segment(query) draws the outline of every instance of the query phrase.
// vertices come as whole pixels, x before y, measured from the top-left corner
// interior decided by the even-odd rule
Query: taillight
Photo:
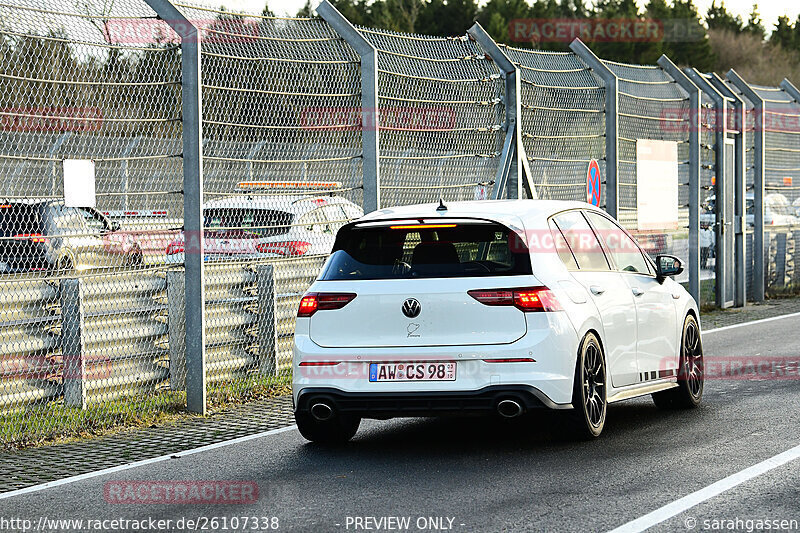
[[[301,299],[298,311],[297,317],[310,317],[319,310],[334,310],[342,308],[354,299],[357,295],[353,293],[308,293]]]
[[[46,243],[48,239],[39,233],[25,233],[23,234],[17,234],[13,236],[14,239],[23,240],[27,240],[34,243]]]
[[[308,252],[311,245],[310,243],[302,241],[281,241],[279,242],[269,242],[258,244],[256,248],[260,253],[270,253],[288,257],[291,256],[301,256]]]
[[[172,242],[167,246],[166,251],[166,255],[171,255],[184,252],[184,242]]]
[[[502,289],[489,289],[471,290],[467,293],[475,299],[485,305],[492,306],[513,306],[525,312],[542,312],[559,311],[563,309],[551,290],[545,286],[537,287]]]

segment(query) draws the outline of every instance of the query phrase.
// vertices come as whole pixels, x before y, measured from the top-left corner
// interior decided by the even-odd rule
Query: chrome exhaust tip
[[[332,407],[326,403],[319,402],[313,404],[310,409],[310,412],[313,418],[319,421],[326,421],[331,419],[334,415],[334,411]]]
[[[522,414],[523,410],[522,406],[518,402],[514,400],[509,399],[505,399],[498,402],[497,407],[497,412],[502,416],[506,418],[514,418]]]

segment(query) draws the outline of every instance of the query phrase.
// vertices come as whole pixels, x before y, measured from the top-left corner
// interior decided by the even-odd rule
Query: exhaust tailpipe
[[[334,415],[334,411],[332,407],[326,403],[319,402],[313,404],[310,409],[310,412],[314,419],[321,421],[326,421],[331,419]]]
[[[514,418],[522,414],[523,410],[521,405],[517,401],[509,399],[505,399],[498,402],[497,407],[497,412],[502,416],[506,418]]]

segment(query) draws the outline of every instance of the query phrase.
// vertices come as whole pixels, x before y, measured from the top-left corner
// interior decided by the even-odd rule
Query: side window
[[[326,219],[321,209],[316,209],[301,216],[298,221],[301,226],[306,230],[318,233],[331,233],[330,225]]]
[[[322,208],[325,217],[329,223],[329,229],[331,233],[337,230],[348,221],[348,218],[340,205],[329,205]]]
[[[577,211],[571,211],[557,215],[553,218],[562,232],[573,254],[579,268],[583,270],[610,270],[608,262],[595,234],[584,217]]]
[[[89,209],[78,208],[78,211],[83,218],[89,233],[92,234],[100,234],[106,232],[108,229],[104,220],[100,216],[99,214]]]
[[[650,274],[647,263],[639,247],[631,237],[620,227],[614,222],[602,215],[592,212],[585,212],[586,215],[596,229],[600,237],[611,254],[618,269],[623,271]]]
[[[79,235],[87,233],[87,229],[84,223],[84,219],[78,211],[78,209],[61,205],[55,205],[53,208],[53,221],[57,235]]]
[[[573,270],[577,270],[578,266],[577,262],[563,234],[553,219],[549,221],[550,230],[554,240],[554,246],[559,257],[568,269]]]
[[[341,206],[345,213],[347,218],[350,220],[360,218],[364,215],[363,211],[357,206],[353,204],[347,203],[343,203]]]

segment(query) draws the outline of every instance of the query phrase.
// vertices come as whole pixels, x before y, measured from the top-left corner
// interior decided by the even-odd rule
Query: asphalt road
[[[387,530],[376,527],[356,528],[355,517],[411,517],[409,531],[436,531],[416,526],[433,524],[427,517],[443,517],[442,525],[458,532],[523,531],[600,531],[613,529],[726,477],[800,444],[800,381],[795,370],[794,379],[714,379],[707,382],[703,406],[693,411],[669,412],[657,410],[648,398],[611,405],[604,435],[594,442],[571,443],[559,431],[559,419],[550,413],[512,422],[478,419],[366,421],[352,443],[334,450],[306,443],[295,430],[0,501],[0,528],[3,518],[31,519],[34,528],[42,516],[52,519],[172,519],[171,531],[180,531],[177,520],[204,517],[277,517],[280,531],[326,532]],[[739,531],[747,531],[747,520],[800,520],[800,460],[795,460],[742,484],[653,527],[652,531],[688,531],[713,527],[711,520],[742,520]],[[125,480],[231,480],[256,481],[259,491],[256,503],[238,505],[108,504],[104,498],[105,484]],[[707,358],[743,356],[800,360],[796,344],[800,316],[711,333],[703,339]],[[74,523],[63,530],[79,530]],[[220,521],[213,530],[224,531]]]

